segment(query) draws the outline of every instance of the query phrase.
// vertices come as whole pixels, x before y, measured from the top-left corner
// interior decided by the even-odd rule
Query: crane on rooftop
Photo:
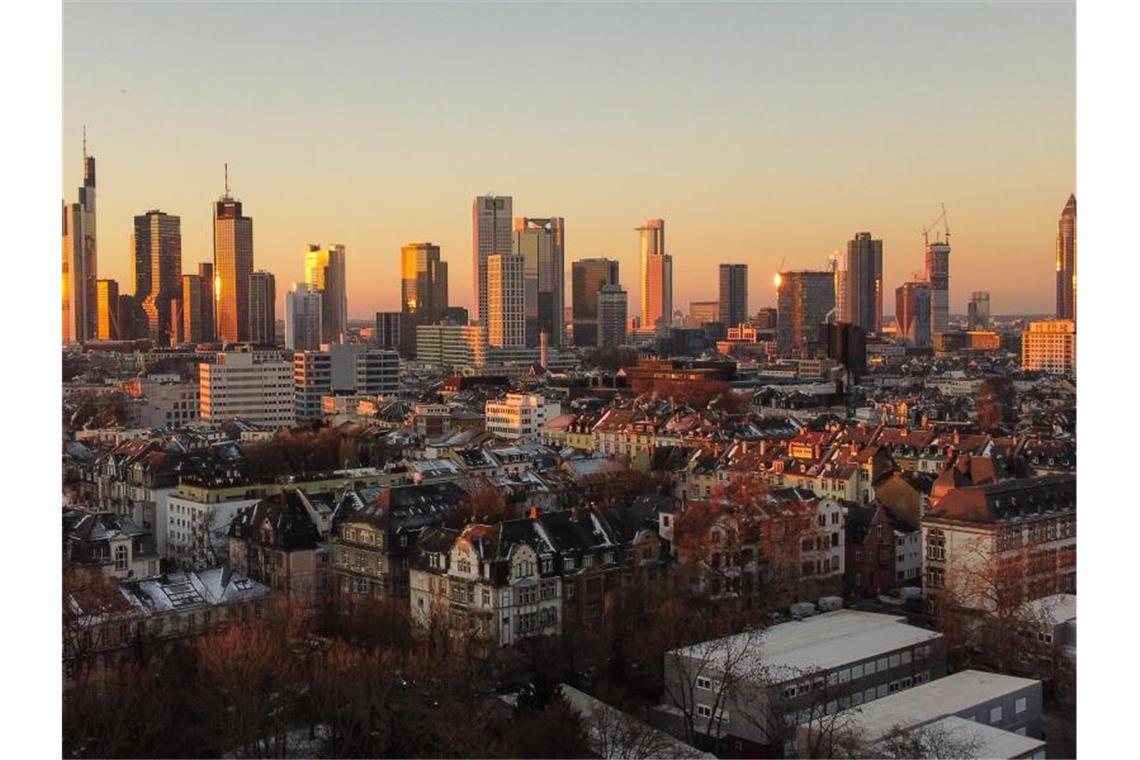
[[[941,205],[941,212],[939,216],[922,230],[924,241],[924,245],[929,245],[929,234],[939,222],[943,222],[944,226],[945,243],[949,241],[950,232],[948,224],[947,211],[944,202]]]

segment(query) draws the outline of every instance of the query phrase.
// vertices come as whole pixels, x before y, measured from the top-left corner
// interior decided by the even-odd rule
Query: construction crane
[[[924,245],[929,245],[929,234],[939,222],[944,222],[944,227],[945,243],[949,241],[950,232],[948,224],[947,211],[944,203],[941,203],[941,214],[931,223],[922,230],[924,241]]]

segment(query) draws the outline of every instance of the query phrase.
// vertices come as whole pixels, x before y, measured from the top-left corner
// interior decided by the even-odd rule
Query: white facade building
[[[292,364],[281,359],[277,351],[253,351],[246,348],[240,350],[219,352],[214,363],[199,363],[200,418],[204,422],[217,423],[234,419],[242,419],[260,425],[272,427],[293,425],[295,421],[293,371]]]
[[[488,346],[509,348],[525,346],[525,309],[524,260],[522,256],[507,254],[493,254],[487,260],[488,321]]]
[[[545,423],[561,415],[561,405],[557,402],[550,402],[538,394],[513,394],[507,394],[505,401],[486,401],[485,406],[485,427],[488,433],[504,438],[537,440]]]

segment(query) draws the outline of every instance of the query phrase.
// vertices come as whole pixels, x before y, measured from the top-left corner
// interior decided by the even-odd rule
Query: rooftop
[[[965,670],[846,710],[842,715],[849,716],[868,742],[878,741],[896,728],[907,729],[923,725],[970,710],[979,704],[1035,686],[1040,686],[1040,681],[973,670]],[[978,757],[1006,757],[1003,755],[983,755]]]
[[[846,609],[842,609],[799,620],[774,625],[757,634],[747,663],[742,662],[744,669],[762,668],[767,682],[776,683],[795,678],[814,671],[826,671],[842,665],[876,657],[886,653],[941,638],[941,634],[907,624],[904,617]],[[722,644],[720,652],[729,653],[748,643],[747,632],[719,640]],[[674,650],[691,657],[703,657],[708,650],[702,644]]]
[[[923,732],[936,738],[933,743],[955,745],[959,744],[970,747],[969,757],[990,760],[1009,759],[1027,757],[1036,752],[1045,748],[1045,741],[1024,736],[992,726],[954,716],[949,716],[924,726]]]

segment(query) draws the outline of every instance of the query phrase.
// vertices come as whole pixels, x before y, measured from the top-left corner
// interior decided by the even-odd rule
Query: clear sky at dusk
[[[275,272],[279,297],[302,276],[306,243],[342,243],[347,246],[350,317],[398,307],[398,250],[406,241],[431,240],[449,263],[451,303],[471,306],[471,201],[485,192],[513,195],[515,215],[566,217],[566,261],[602,255],[618,258],[634,315],[639,298],[636,225],[652,216],[666,219],[666,246],[674,256],[674,303],[687,311],[690,300],[715,300],[718,262],[750,264],[750,309],[775,304],[771,276],[785,257],[785,268],[818,268],[857,231],[868,230],[884,241],[885,312],[894,312],[894,288],[922,266],[922,228],[947,205],[952,235],[951,312],[964,312],[970,290],[989,289],[995,313],[1053,310],[1056,221],[1075,184],[1075,43],[1073,3],[851,3],[836,4],[619,5],[161,4],[67,3],[64,10],[64,197],[72,202],[81,179],[81,127],[87,123],[89,151],[98,158],[99,274],[131,290],[129,242],[132,216],[154,207],[182,216],[184,272],[212,258],[210,204],[223,191],[223,162],[229,162],[231,188],[254,221],[255,266]]]

